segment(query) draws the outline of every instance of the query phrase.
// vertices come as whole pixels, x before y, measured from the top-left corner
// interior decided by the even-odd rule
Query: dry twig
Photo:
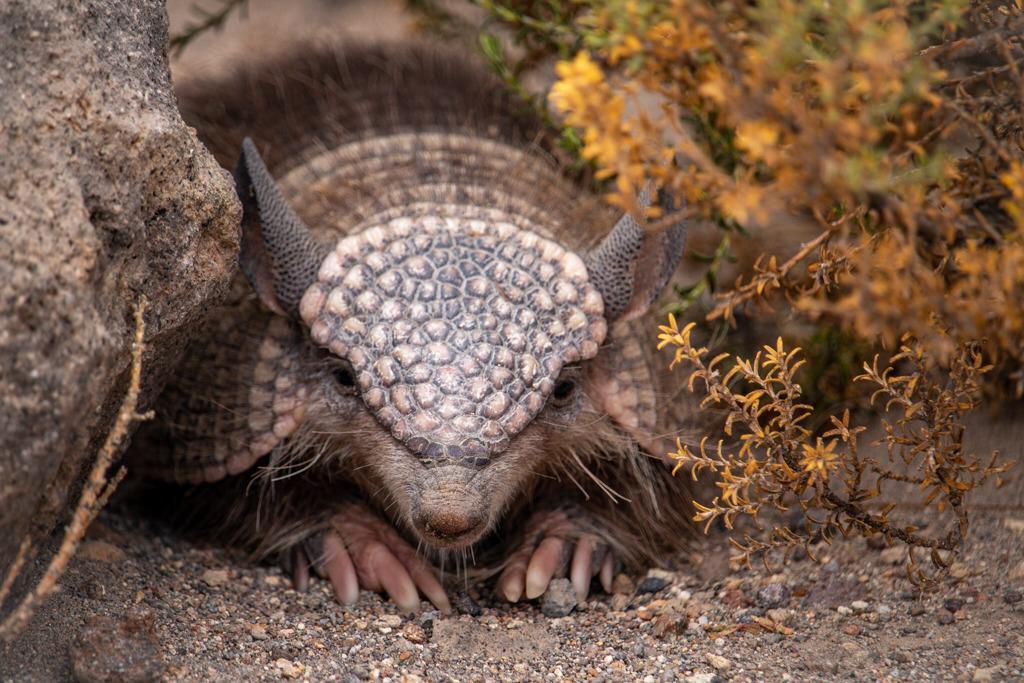
[[[107,471],[119,453],[133,423],[151,419],[153,412],[137,413],[137,404],[139,395],[145,330],[144,315],[147,299],[143,296],[139,301],[135,313],[135,332],[132,348],[132,362],[128,389],[114,422],[99,452],[85,484],[71,521],[66,530],[61,544],[41,580],[0,625],[0,639],[10,641],[19,634],[31,618],[37,605],[54,590],[81,542],[86,531],[126,473],[123,466],[109,479]],[[0,589],[0,607],[24,563],[31,545],[30,539],[26,538]]]
[[[190,43],[204,33],[212,29],[221,30],[231,13],[237,9],[244,14],[248,0],[222,0],[222,4],[215,10],[207,10],[198,4],[192,7],[193,14],[199,17],[198,21],[189,25],[180,33],[171,36],[169,43],[169,52],[175,56],[179,56]]]
[[[739,448],[729,448],[720,440],[716,449],[708,449],[706,436],[697,454],[680,442],[677,452],[669,455],[681,466],[690,467],[694,479],[703,469],[713,473],[721,493],[708,506],[695,501],[695,521],[704,522],[706,528],[719,517],[730,530],[737,516],[756,518],[762,508],[785,510],[795,502],[806,516],[804,533],[778,527],[769,530],[765,541],[745,534],[743,541],[731,541],[746,562],[758,554],[767,562],[767,552],[808,545],[820,536],[826,541],[838,534],[881,535],[930,552],[940,575],[949,565],[940,551],[957,553],[969,528],[964,494],[1011,466],[993,453],[985,459],[965,450],[963,415],[979,405],[981,376],[990,371],[976,345],[959,348],[946,381],[936,381],[934,360],[912,339],[907,338],[886,369],[880,371],[877,357],[856,380],[870,382],[877,387],[871,400],[884,399],[886,417],[880,418],[887,434],[883,439],[890,462],[913,466],[917,476],[907,476],[859,453],[857,436],[865,427],[850,427],[850,413],[829,417],[833,428],[820,434],[804,425],[814,410],[800,401],[803,391],[794,374],[804,361],[798,358],[800,348],[786,350],[780,337],[775,347],[766,346],[751,362],[737,357],[728,372],[722,367],[730,355],[725,353],[705,361],[709,349],[693,347],[690,338],[693,322],[681,329],[671,315],[667,326],[661,326],[660,347],[675,347],[672,365],[690,364],[689,390],[705,394],[701,407],[715,406],[725,410],[724,434],[737,442]],[[881,492],[882,481],[911,484],[926,494],[926,502],[937,511],[951,510],[957,519],[953,529],[943,536],[921,534],[891,518],[892,503],[872,512],[871,503]],[[873,490],[867,487],[863,477],[867,469],[879,475]],[[907,569],[918,583],[932,579],[915,566]],[[909,365],[908,374],[897,374],[895,366],[902,361]],[[814,509],[826,513],[820,521],[807,513]]]

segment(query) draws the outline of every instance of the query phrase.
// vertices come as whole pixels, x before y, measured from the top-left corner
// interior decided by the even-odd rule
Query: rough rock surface
[[[41,538],[60,521],[125,392],[134,303],[144,294],[149,300],[141,409],[165,381],[191,331],[211,301],[222,293],[234,268],[240,212],[231,181],[179,117],[168,74],[166,8],[160,0],[113,0],[105,1],[11,0],[0,4],[0,490],[0,576],[27,532]]]

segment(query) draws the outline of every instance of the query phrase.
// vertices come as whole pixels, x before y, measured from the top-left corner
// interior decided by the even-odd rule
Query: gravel
[[[312,580],[309,593],[297,593],[277,567],[250,564],[220,548],[194,545],[144,522],[105,512],[90,537],[119,549],[74,559],[57,598],[47,601],[27,633],[16,643],[0,646],[0,681],[129,680],[376,681],[594,680],[661,681],[856,680],[1016,680],[1024,676],[1024,602],[1004,597],[1023,588],[1006,579],[1006,568],[1024,560],[1024,535],[1001,524],[998,516],[976,515],[963,561],[974,569],[967,578],[944,581],[933,591],[920,593],[908,582],[902,567],[892,567],[862,540],[838,540],[811,550],[832,566],[828,571],[808,558],[764,570],[732,569],[718,579],[701,579],[701,561],[729,551],[725,538],[713,536],[686,557],[675,558],[668,582],[657,593],[595,594],[578,605],[568,580],[557,581],[542,600],[509,605],[493,598],[489,588],[456,580],[451,595],[457,608],[447,616],[427,607],[417,615],[404,615],[377,595],[364,592],[352,608],[336,604],[326,581]],[[648,576],[617,578],[616,587],[639,586]]]

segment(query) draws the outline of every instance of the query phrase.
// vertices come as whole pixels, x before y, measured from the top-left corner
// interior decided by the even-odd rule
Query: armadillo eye
[[[347,389],[353,389],[356,385],[356,380],[354,370],[349,364],[346,363],[338,366],[334,371],[334,376],[335,380],[340,387]]]
[[[552,391],[552,398],[558,402],[564,402],[571,398],[575,391],[576,387],[575,381],[568,379],[560,379],[555,385]]]

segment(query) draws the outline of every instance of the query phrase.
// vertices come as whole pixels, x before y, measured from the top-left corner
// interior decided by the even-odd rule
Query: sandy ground
[[[0,681],[133,680],[482,681],[486,680],[699,681],[861,680],[866,681],[1005,681],[1024,680],[1024,513],[977,515],[963,561],[953,566],[953,578],[936,591],[920,596],[904,576],[900,548],[880,548],[859,539],[816,548],[821,564],[801,557],[771,575],[762,567],[730,571],[723,537],[712,536],[670,572],[655,572],[645,577],[617,576],[614,595],[597,595],[564,618],[545,617],[536,604],[507,605],[493,599],[487,587],[454,587],[456,613],[442,616],[424,603],[421,613],[405,617],[377,595],[364,592],[354,609],[336,604],[325,581],[315,581],[307,594],[296,593],[277,567],[250,565],[220,548],[195,546],[143,522],[105,512],[71,567],[58,594],[48,601],[22,639],[0,649]]]
[[[152,523],[119,511],[104,513],[70,568],[57,594],[47,601],[26,633],[15,643],[0,646],[0,681],[102,681],[309,680],[313,681],[520,680],[710,681],[919,680],[1011,681],[1024,679],[1024,510],[1019,479],[1009,493],[976,497],[987,508],[976,513],[965,553],[941,588],[921,596],[904,577],[901,548],[883,548],[855,538],[816,548],[819,564],[803,556],[773,572],[730,568],[727,541],[720,532],[702,540],[692,553],[668,563],[674,570],[616,578],[614,595],[599,594],[564,617],[546,617],[536,602],[511,606],[492,599],[488,586],[453,586],[457,613],[442,616],[424,604],[421,613],[405,617],[377,595],[364,593],[354,609],[337,605],[324,581],[314,581],[310,593],[297,594],[277,567],[251,565],[222,548],[195,545]],[[178,80],[229,68],[233,60],[282,48],[286,41],[329,36],[355,40],[402,39],[413,27],[398,0],[349,2],[252,0],[247,20],[232,19],[225,33],[201,38],[173,66]],[[191,0],[171,0],[172,31],[185,26]],[[1004,442],[1021,454],[1024,426]]]

